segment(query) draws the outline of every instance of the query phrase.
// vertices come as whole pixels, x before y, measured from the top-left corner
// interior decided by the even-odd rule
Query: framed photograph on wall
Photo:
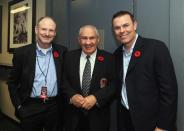
[[[2,5],[0,5],[0,54],[2,51]]]
[[[9,5],[9,12],[8,35],[8,51],[11,52],[16,48],[27,45],[32,43],[34,39],[34,29],[35,23],[36,5],[35,0],[13,0],[8,3]]]

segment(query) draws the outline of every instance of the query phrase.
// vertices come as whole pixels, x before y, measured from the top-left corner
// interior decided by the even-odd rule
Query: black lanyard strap
[[[41,68],[40,63],[38,57],[38,55],[36,55],[38,65],[39,69],[44,76],[45,78],[45,87],[47,83],[47,77],[50,64],[51,54],[53,53],[50,53],[49,60],[46,72],[46,75],[44,72]]]

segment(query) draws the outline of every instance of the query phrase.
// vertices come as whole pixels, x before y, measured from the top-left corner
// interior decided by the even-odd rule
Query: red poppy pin
[[[137,58],[141,56],[141,53],[138,49],[136,52],[135,50],[134,56]]]
[[[54,51],[53,54],[54,58],[58,58],[59,56],[59,55],[58,51]]]
[[[97,57],[98,61],[103,62],[104,61],[104,57],[103,56],[99,56]]]

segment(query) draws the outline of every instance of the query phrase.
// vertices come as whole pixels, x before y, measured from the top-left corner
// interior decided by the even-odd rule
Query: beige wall
[[[0,64],[11,65],[12,54],[9,54],[7,51],[8,35],[7,37],[8,33],[8,4],[7,0],[2,0],[3,11],[2,24],[2,53],[0,55]]]
[[[15,116],[14,115],[14,108],[12,104],[9,96],[8,89],[6,83],[6,81],[1,81],[0,79],[0,108],[3,113],[12,118],[15,120],[17,120]]]
[[[2,0],[0,3],[3,7],[3,12],[2,25],[2,53],[0,53],[0,64],[3,65],[12,65],[12,59],[13,55],[8,53],[7,50],[8,36],[8,3],[7,1],[9,0]],[[14,108],[10,100],[10,99],[7,86],[5,81],[0,80],[0,108],[3,113],[12,118],[15,120],[17,120],[15,116],[14,115]],[[36,3],[36,19],[38,19],[40,17],[45,15],[45,0],[37,0]]]
[[[2,32],[2,53],[0,53],[0,64],[3,65],[12,65],[11,61],[13,56],[13,55],[8,53],[7,48],[8,38],[7,34],[8,36],[8,4],[7,0],[2,0],[2,2],[0,4],[3,5],[3,16],[2,23],[3,21]],[[36,6],[37,8],[36,11],[37,9],[36,14],[36,19],[38,19],[40,17],[45,15],[45,0],[39,0],[37,1],[36,2]]]

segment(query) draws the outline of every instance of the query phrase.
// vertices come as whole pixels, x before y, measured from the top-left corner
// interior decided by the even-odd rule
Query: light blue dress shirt
[[[125,81],[128,68],[129,64],[132,54],[136,41],[138,37],[138,34],[136,34],[136,38],[132,46],[129,51],[123,47],[123,69],[124,69],[123,72],[123,80],[121,93],[122,97],[121,102],[125,108],[129,109],[129,106],[127,96],[126,85]],[[169,130],[162,129],[162,131],[167,131]]]
[[[123,52],[123,80],[121,94],[122,97],[121,102],[125,108],[129,109],[129,106],[127,96],[126,85],[125,81],[128,68],[130,60],[132,55],[133,49],[135,45],[135,43],[137,39],[138,35],[136,33],[136,38],[132,46],[129,51],[125,48],[124,49],[124,45],[122,50],[124,51]]]
[[[45,49],[41,48],[37,43],[36,58],[36,65],[34,81],[32,90],[31,95],[31,97],[35,98],[40,96],[42,87],[45,86],[47,87],[47,93],[48,97],[53,97],[57,95],[57,81],[55,65],[54,60],[52,53],[52,47],[48,48],[49,49]]]

